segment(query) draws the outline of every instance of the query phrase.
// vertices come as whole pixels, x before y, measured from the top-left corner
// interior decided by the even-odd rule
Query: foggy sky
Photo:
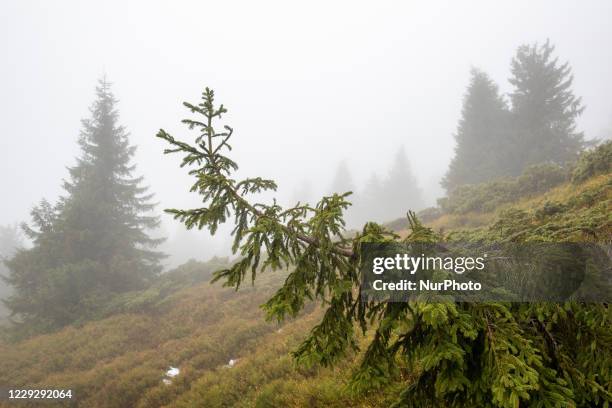
[[[363,184],[373,170],[384,177],[398,145],[403,144],[429,205],[442,193],[438,182],[446,170],[454,145],[453,136],[472,65],[486,71],[499,83],[502,92],[508,92],[509,62],[519,44],[551,39],[562,61],[569,60],[575,75],[574,89],[587,107],[578,124],[590,139],[612,126],[612,46],[612,1],[587,1],[342,2],[110,1],[4,1],[0,7],[0,38],[2,57],[0,68],[0,179],[2,190],[0,224],[29,221],[29,209],[43,197],[54,201],[61,192],[61,179],[67,177],[66,166],[74,165],[81,118],[87,117],[97,80],[105,72],[119,101],[120,121],[130,131],[132,144],[137,145],[137,173],[144,175],[162,209],[198,203],[188,192],[190,180],[178,166],[178,157],[162,156],[164,143],[154,137],[159,127],[184,140],[194,136],[179,121],[189,114],[180,104],[185,100],[197,103],[204,85],[212,87],[229,110],[224,123],[235,128],[232,157],[241,165],[240,175],[273,177],[279,181],[282,197],[289,197],[307,181],[316,195],[327,190],[339,161],[345,160],[357,184]],[[164,217],[165,230],[171,234],[176,225]]]

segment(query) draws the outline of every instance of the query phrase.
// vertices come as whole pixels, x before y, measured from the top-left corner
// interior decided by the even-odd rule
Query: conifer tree
[[[291,202],[300,202],[305,203],[311,201],[313,194],[313,190],[312,185],[310,181],[306,179],[304,179],[295,187],[291,196]]]
[[[345,161],[341,161],[336,169],[336,172],[332,180],[331,187],[331,192],[344,192],[353,191],[355,187],[353,181],[351,174]]]
[[[505,175],[514,175],[517,170],[515,163],[517,158],[509,154],[509,148],[514,142],[512,138],[513,134],[510,130],[509,113],[507,104],[499,94],[498,87],[486,73],[476,69],[472,69],[470,82],[463,99],[463,106],[455,138],[456,142],[455,153],[448,170],[441,184],[448,192],[463,184],[474,184],[490,180]]]
[[[18,229],[18,226],[6,225],[0,225],[0,259],[10,258],[17,250],[23,246],[23,242],[22,237]]]
[[[343,160],[338,164],[330,186],[329,193],[336,192],[349,193],[353,195],[355,202],[359,202],[361,199],[359,192],[355,192],[355,186],[349,169],[345,160]],[[347,209],[345,215],[345,220],[348,226],[353,227],[356,223],[356,208],[352,207]]]
[[[512,105],[513,120],[518,133],[515,154],[518,172],[528,165],[551,161],[562,165],[577,158],[577,154],[585,147],[584,134],[577,130],[576,120],[584,110],[581,99],[575,96],[572,89],[573,79],[572,71],[568,62],[562,63],[553,55],[555,48],[548,40],[543,44],[523,45],[519,47],[511,63],[511,77],[509,81],[515,88],[510,94]]]
[[[366,182],[363,189],[356,199],[353,199],[354,205],[355,219],[358,225],[371,221],[382,222],[385,218],[384,210],[381,202],[381,198],[383,195],[383,187],[382,182],[376,173],[372,173]]]
[[[4,226],[0,225],[0,300],[7,299],[11,292],[11,288],[5,281],[8,271],[4,263],[8,259],[14,256],[17,250],[23,247],[23,241],[17,226],[8,225]],[[6,318],[9,312],[6,308],[3,303],[0,303],[0,320]]]
[[[383,210],[384,219],[380,219],[377,221],[383,221],[400,217],[409,209],[420,209],[423,205],[422,193],[412,172],[403,146],[402,145],[396,154],[388,176],[382,186],[382,194],[377,198]]]
[[[369,221],[382,222],[394,220],[400,217],[409,208],[417,209],[422,207],[423,203],[422,193],[412,172],[403,145],[397,152],[387,176],[383,181],[374,172],[365,184],[363,190],[353,197],[354,207],[351,208],[351,224],[362,224]]]
[[[118,113],[115,107],[116,101],[106,80],[102,79],[96,89],[96,99],[90,109],[91,117],[82,121],[82,129],[79,141],[81,152],[76,165],[69,169],[70,179],[64,182],[65,195],[54,205],[43,200],[32,212],[33,228],[24,225],[25,232],[33,241],[34,247],[20,252],[7,263],[10,273],[7,280],[16,290],[5,304],[24,322],[28,322],[43,329],[58,327],[85,316],[114,293],[140,288],[161,270],[159,262],[163,255],[152,249],[163,241],[149,237],[147,230],[157,227],[159,218],[150,214],[155,205],[150,202],[152,196],[142,184],[142,177],[133,177],[135,167],[131,162],[136,147],[129,145],[128,134],[118,123]]]
[[[349,205],[346,193],[323,197],[315,206],[301,205],[283,209],[275,202],[268,204],[251,201],[250,194],[276,189],[275,181],[259,178],[233,179],[239,165],[226,156],[233,131],[228,125],[221,132],[212,124],[226,112],[224,105],[214,106],[214,92],[206,88],[198,105],[183,103],[196,117],[182,121],[199,132],[192,143],[175,138],[162,129],[156,135],[171,145],[164,153],[182,153],[182,166],[188,166],[195,180],[191,190],[201,195],[203,205],[199,209],[166,209],[189,228],[207,228],[214,234],[220,224],[234,219],[234,250],[242,257],[229,268],[215,273],[215,279],[237,288],[249,277],[253,280],[265,269],[289,268],[290,272],[281,287],[264,306],[268,318],[281,320],[297,314],[309,300],[318,300],[326,307],[323,317],[293,354],[300,363],[332,365],[350,351],[359,349],[355,330],[373,330],[358,371],[354,374],[352,385],[356,391],[383,386],[392,381],[406,381],[406,386],[398,396],[397,407],[501,407],[608,406],[612,400],[612,382],[610,374],[612,345],[607,304],[552,303],[542,304],[508,303],[433,303],[426,300],[389,303],[360,300],[361,267],[361,242],[393,242],[399,237],[375,223],[367,223],[361,232],[350,238],[344,237],[344,212]],[[408,213],[410,232],[404,241],[415,243],[439,243],[443,238],[421,224],[413,213]],[[519,239],[514,234],[500,239]],[[496,228],[494,234],[504,234]]]

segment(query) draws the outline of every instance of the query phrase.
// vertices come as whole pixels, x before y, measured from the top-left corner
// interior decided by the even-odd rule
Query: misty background
[[[1,226],[29,220],[30,209],[44,197],[53,202],[62,192],[61,181],[79,153],[77,142],[82,118],[87,117],[97,80],[105,73],[119,101],[120,122],[130,133],[130,142],[138,147],[134,162],[159,203],[157,213],[168,207],[180,208],[199,205],[199,198],[187,191],[192,183],[176,157],[161,155],[165,144],[153,136],[162,127],[178,138],[193,137],[180,120],[189,115],[181,103],[198,101],[202,88],[209,85],[229,110],[223,121],[235,129],[232,157],[241,165],[239,174],[272,178],[279,182],[279,199],[285,203],[308,194],[313,201],[330,190],[339,166],[346,166],[355,186],[366,186],[373,172],[384,179],[400,146],[404,146],[406,156],[427,206],[443,193],[439,183],[453,154],[455,132],[471,67],[483,69],[499,84],[502,93],[508,92],[509,62],[519,44],[551,40],[561,61],[569,61],[575,76],[573,88],[587,108],[577,123],[588,139],[612,134],[612,81],[600,81],[612,72],[611,20],[612,5],[609,1],[473,2],[377,2],[375,7],[364,2],[311,2],[302,4],[283,2],[46,2],[20,1],[1,4],[0,27],[2,50],[0,106],[0,180],[2,187]],[[171,263],[229,253],[229,238],[221,233],[211,240],[206,232],[185,231],[183,226],[164,214],[161,235],[170,238],[164,249],[174,255]]]

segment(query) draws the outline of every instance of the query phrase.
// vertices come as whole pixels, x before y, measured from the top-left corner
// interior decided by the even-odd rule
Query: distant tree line
[[[449,192],[462,185],[479,183],[503,176],[517,176],[529,165],[550,162],[561,165],[575,160],[586,145],[583,133],[577,130],[576,119],[584,110],[581,99],[572,92],[573,75],[568,62],[562,63],[553,55],[555,47],[547,40],[544,44],[523,45],[519,47],[511,62],[511,75],[509,81],[513,88],[508,100],[500,94],[497,84],[485,73],[477,69],[472,69],[470,82],[464,95],[462,111],[455,136],[456,143],[455,154],[441,184]]]
[[[351,191],[353,194],[350,198],[352,205],[346,212],[346,221],[350,227],[360,226],[369,221],[381,222],[390,221],[405,216],[407,209],[420,209],[424,206],[423,194],[411,169],[404,147],[402,145],[397,151],[388,173],[386,177],[381,179],[376,173],[372,173],[362,189],[356,188],[346,162],[342,161],[338,166],[330,187],[330,193]]]

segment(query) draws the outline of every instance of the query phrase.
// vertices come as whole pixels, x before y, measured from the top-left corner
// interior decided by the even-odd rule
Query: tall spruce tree
[[[517,173],[515,162],[517,158],[509,154],[509,148],[513,143],[508,106],[499,93],[498,87],[487,74],[477,69],[472,69],[470,82],[463,99],[463,106],[455,138],[456,142],[455,153],[448,170],[441,184],[447,191],[451,191],[460,185],[480,183],[505,175],[509,175]]]
[[[96,89],[96,99],[90,109],[91,117],[82,121],[82,130],[79,140],[81,154],[75,166],[68,169],[70,177],[63,186],[67,193],[55,206],[43,200],[32,212],[34,229],[24,225],[25,232],[34,242],[33,248],[21,251],[7,263],[10,272],[7,280],[15,289],[14,294],[5,302],[11,311],[23,321],[44,329],[54,328],[75,321],[93,311],[113,294],[142,287],[161,270],[160,261],[164,255],[153,250],[162,240],[149,237],[148,230],[158,227],[159,219],[150,213],[154,208],[148,188],[142,185],[142,177],[133,177],[135,166],[130,163],[136,148],[129,144],[128,135],[123,127],[118,124],[118,113],[115,107],[116,101],[106,80],[102,79]]]
[[[577,131],[576,119],[584,110],[581,99],[572,92],[573,76],[568,62],[562,63],[553,55],[555,48],[548,40],[543,44],[523,45],[519,47],[511,63],[511,77],[509,81],[515,88],[510,94],[513,117],[517,134],[514,156],[516,160],[516,173],[528,165],[551,161],[562,165],[569,161],[575,160],[578,154],[585,146],[584,136],[582,132]]]
[[[156,135],[171,145],[164,153],[180,153],[183,157],[182,166],[194,166],[190,173],[196,178],[191,190],[201,195],[203,206],[199,208],[166,210],[190,228],[207,228],[214,234],[220,224],[233,219],[234,250],[242,257],[229,268],[215,273],[215,279],[237,288],[249,277],[254,280],[264,269],[292,268],[283,284],[264,307],[269,318],[281,320],[298,313],[309,300],[317,299],[326,307],[323,317],[293,354],[300,363],[331,365],[359,346],[355,329],[372,330],[362,361],[351,384],[358,390],[383,386],[391,381],[406,381],[405,389],[398,393],[398,407],[503,407],[608,406],[612,401],[609,352],[612,348],[607,304],[557,303],[536,304],[516,303],[432,303],[427,301],[393,302],[362,301],[360,295],[361,271],[360,266],[361,242],[392,242],[398,237],[375,223],[367,223],[361,232],[350,238],[345,236],[344,211],[349,206],[344,193],[323,197],[316,205],[282,208],[275,202],[268,204],[250,201],[250,193],[276,189],[275,181],[259,178],[234,179],[238,164],[226,156],[233,131],[228,125],[221,132],[212,124],[226,112],[225,106],[214,105],[214,93],[207,87],[199,104],[184,103],[198,117],[182,121],[198,132],[194,142],[179,140],[161,129]],[[440,237],[409,213],[410,233],[404,241],[413,243],[440,243]],[[511,230],[502,239],[518,239]]]

